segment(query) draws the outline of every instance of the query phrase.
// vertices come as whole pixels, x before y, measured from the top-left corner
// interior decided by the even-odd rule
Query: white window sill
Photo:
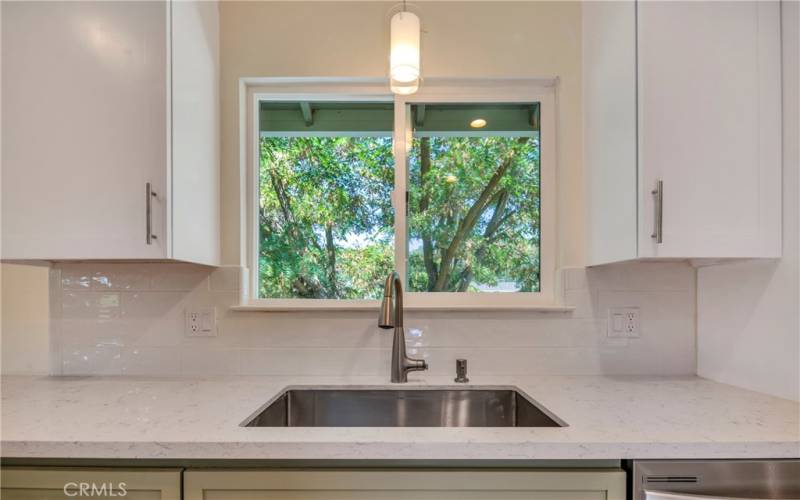
[[[375,300],[314,300],[292,299],[290,300],[265,300],[232,306],[230,309],[234,311],[251,312],[333,311],[379,311],[379,301]],[[404,310],[409,311],[520,311],[554,313],[568,313],[574,311],[575,307],[571,306],[552,304],[523,304],[519,303],[493,304],[459,304],[415,303],[404,303]]]

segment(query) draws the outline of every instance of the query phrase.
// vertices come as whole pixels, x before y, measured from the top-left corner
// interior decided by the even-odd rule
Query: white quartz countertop
[[[563,428],[245,428],[238,425],[287,385],[387,385],[382,378],[300,377],[158,378],[111,377],[2,377],[2,456],[26,458],[276,459],[444,459],[612,459],[635,458],[773,458],[800,457],[800,404],[698,378],[567,376],[521,377],[475,377],[470,385],[515,385],[569,424]],[[426,377],[408,385],[453,385],[450,378]]]

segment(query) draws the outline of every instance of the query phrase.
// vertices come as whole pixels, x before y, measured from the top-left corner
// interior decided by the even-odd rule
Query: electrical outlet
[[[207,307],[203,308],[189,309],[186,312],[186,317],[185,336],[190,337],[211,337],[216,336],[217,332],[216,315],[216,311],[215,307]]]
[[[614,338],[640,338],[640,311],[638,307],[621,307],[619,308],[610,308],[608,312],[607,337]]]

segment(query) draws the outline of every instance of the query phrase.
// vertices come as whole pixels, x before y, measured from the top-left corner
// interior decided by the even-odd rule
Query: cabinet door
[[[625,473],[619,470],[478,471],[474,470],[432,471],[417,470],[377,471],[232,471],[188,470],[184,476],[184,500],[191,500],[450,500],[625,500]]]
[[[638,3],[639,208],[639,252],[641,257],[708,258],[743,257],[775,257],[780,255],[781,190],[780,29],[778,1],[706,1],[690,2],[649,1]],[[652,237],[656,205],[651,193],[659,179],[663,181],[662,243],[658,245]]]
[[[0,475],[2,479],[0,490],[3,500],[51,500],[86,497],[123,497],[130,500],[181,500],[181,470],[149,469],[126,470],[122,469],[59,468],[2,468]]]
[[[584,161],[587,179],[588,229],[588,265],[594,265],[636,259],[638,255],[637,224],[637,159],[636,155],[637,119],[636,88],[636,5],[634,1],[592,1],[582,3],[582,61]]]
[[[219,14],[217,2],[207,1],[182,0],[172,3],[171,18],[172,148],[171,230],[172,250],[171,258],[210,265],[219,265],[219,104],[218,84],[219,78]]]
[[[166,218],[167,124],[167,2],[3,2],[2,9],[2,258],[7,259],[79,259],[162,258],[166,256],[165,222]],[[152,225],[156,240],[146,243],[146,182],[150,182],[159,196],[152,199]]]

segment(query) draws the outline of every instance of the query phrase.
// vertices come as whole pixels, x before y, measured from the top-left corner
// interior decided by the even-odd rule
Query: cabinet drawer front
[[[123,490],[117,489],[102,488],[102,484],[96,483],[97,488],[93,493],[91,489],[85,489],[86,494],[81,496],[79,486],[66,490],[62,488],[49,489],[47,488],[2,488],[2,496],[4,500],[60,500],[74,498],[84,496],[90,496],[102,498],[112,498],[117,497],[124,498],[128,500],[162,500],[161,492],[152,490],[135,490],[131,491],[125,490],[123,496]]]
[[[246,490],[242,491],[220,490],[209,490],[204,493],[205,500],[606,500],[606,493],[599,491],[495,491],[491,490],[483,491],[434,491],[398,490],[392,491],[356,490],[308,490],[284,491]]]
[[[90,497],[95,498],[123,498],[133,500],[181,500],[181,470],[149,469],[130,470],[126,469],[58,468],[4,468],[1,472],[1,483],[0,492],[3,500],[49,500]]]
[[[184,476],[184,499],[189,500],[459,500],[623,500],[625,496],[625,473],[617,469],[596,470],[479,471],[472,470],[322,471],[210,470],[187,470]]]

